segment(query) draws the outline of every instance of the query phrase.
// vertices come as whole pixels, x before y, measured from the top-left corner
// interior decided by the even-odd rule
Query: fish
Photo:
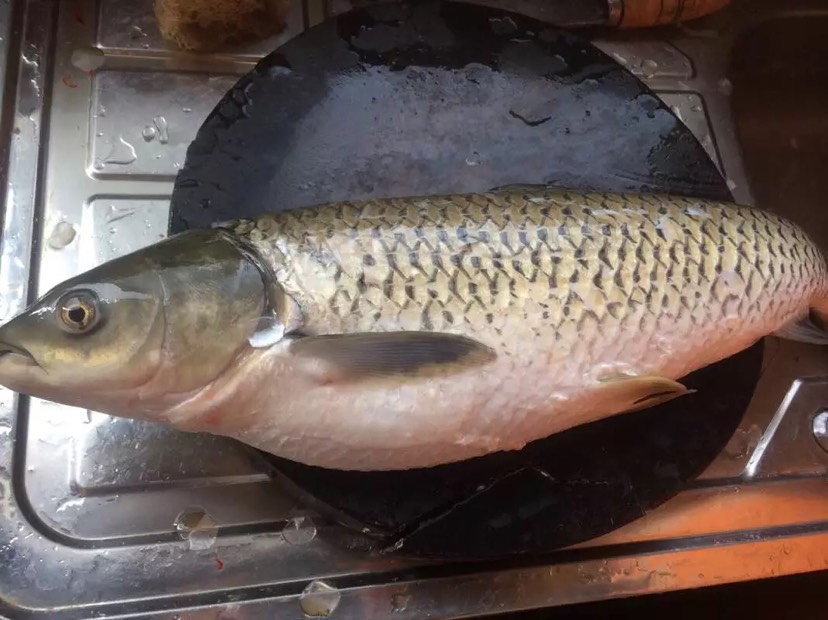
[[[433,195],[350,201],[271,213],[177,234],[65,280],[0,327],[0,384],[21,394],[117,416],[166,424],[181,430],[225,436],[279,457],[327,469],[371,471],[425,468],[521,448],[532,441],[611,416],[627,414],[693,394],[680,380],[692,372],[735,354],[769,335],[820,345],[828,342],[823,326],[828,314],[828,276],[822,251],[798,225],[771,212],[747,206],[668,194],[611,194],[532,186],[509,186],[478,194]]]

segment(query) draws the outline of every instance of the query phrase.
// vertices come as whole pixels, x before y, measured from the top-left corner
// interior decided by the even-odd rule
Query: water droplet
[[[107,112],[105,107],[100,105],[95,113],[96,118],[97,117],[105,117]]]
[[[156,130],[154,126],[147,125],[143,129],[141,133],[142,137],[146,142],[150,142],[155,138],[156,134]]]
[[[113,146],[108,156],[104,159],[104,163],[107,164],[128,165],[136,161],[137,155],[134,146],[122,136],[119,136],[118,140]]]
[[[33,78],[28,81],[31,88],[31,93],[35,98],[40,99],[41,95],[40,83],[37,78]],[[31,113],[29,115],[31,118]]]
[[[828,451],[828,410],[823,410],[814,417],[812,424],[812,428],[814,436],[817,442],[823,450]]]
[[[167,144],[169,141],[168,124],[166,118],[163,116],[157,116],[153,118],[153,122],[157,130],[158,139],[161,144]]]
[[[729,178],[726,180],[726,184],[729,190],[734,190],[737,186],[736,182]]]
[[[124,207],[113,204],[109,205],[109,211],[106,218],[107,223],[113,223],[131,216],[135,214],[135,209],[128,207]]]
[[[81,507],[86,503],[86,499],[82,497],[68,497],[70,498],[65,498],[58,502],[55,512],[60,513],[72,509],[76,509]]]
[[[311,519],[307,517],[298,517],[290,520],[281,533],[282,537],[288,544],[295,545],[301,545],[309,543],[315,538],[317,530]]]
[[[762,436],[762,430],[755,424],[746,429],[737,429],[724,449],[725,454],[734,459],[741,459],[751,454],[759,443]]]
[[[627,58],[616,52],[612,52],[612,55],[614,59],[622,65],[625,66],[629,63],[628,62]]]
[[[134,40],[142,38],[147,36],[140,26],[136,25],[133,25],[130,30],[130,38]]]
[[[465,159],[466,166],[477,166],[481,164],[481,159],[479,154],[475,150],[470,156]]]
[[[699,104],[695,104],[691,106],[690,110],[697,113],[702,112],[703,109],[701,105]]]
[[[188,114],[192,112],[192,109],[188,107],[183,107],[182,110],[183,113]]]
[[[196,507],[190,507],[181,512],[174,522],[174,526],[183,540],[187,540],[191,550],[202,550],[210,548],[215,542],[217,537],[218,527],[211,517],[202,508]]]
[[[71,63],[79,69],[85,72],[90,72],[98,69],[105,63],[105,55],[100,49],[92,47],[80,48],[73,51],[71,57]]]
[[[659,68],[658,64],[655,60],[649,59],[644,59],[641,63],[641,71],[642,75],[646,78],[650,78],[654,77]]]
[[[275,317],[260,317],[255,331],[248,339],[249,344],[254,348],[267,348],[279,342],[284,338],[285,332],[285,325]]]
[[[517,25],[510,17],[506,16],[501,18],[495,17],[489,19],[490,26],[494,34],[506,36],[514,34],[518,29]]]
[[[392,612],[396,613],[400,613],[406,611],[411,599],[411,595],[409,594],[399,593],[392,596],[391,602],[392,608]]]
[[[269,77],[273,78],[291,75],[293,71],[288,67],[276,65],[270,67],[267,72]]]
[[[74,227],[71,223],[64,221],[59,221],[54,227],[48,239],[48,245],[55,250],[60,250],[72,243],[76,236],[76,231]]]
[[[733,85],[731,81],[727,78],[723,78],[718,81],[718,89],[721,94],[728,96],[732,95],[733,89]]]
[[[303,591],[300,598],[300,606],[304,614],[308,617],[327,617],[333,612],[340,602],[341,594],[337,589],[321,581],[315,580],[308,585]]]

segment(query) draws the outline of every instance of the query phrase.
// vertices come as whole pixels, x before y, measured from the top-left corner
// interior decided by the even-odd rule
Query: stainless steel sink
[[[745,420],[725,450],[693,488],[623,529],[530,565],[451,566],[370,554],[329,541],[339,530],[298,506],[260,470],[238,444],[214,437],[176,433],[165,428],[0,393],[0,612],[8,616],[232,618],[300,617],[310,611],[330,612],[332,618],[458,617],[730,582],[828,568],[828,453],[823,408],[828,408],[828,356],[819,348],[769,341],[763,376]],[[0,265],[0,319],[8,318],[35,296],[74,273],[164,236],[172,181],[199,124],[224,92],[267,51],[322,19],[329,10],[321,0],[298,2],[283,36],[241,52],[200,57],[179,53],[163,42],[153,23],[151,2],[21,0],[0,5],[0,51],[7,59],[0,126],[6,182]],[[815,19],[828,24],[828,9],[814,2],[740,0],[727,12],[688,27],[601,35],[595,42],[655,89],[693,131],[728,178],[738,201],[776,209],[801,221],[828,247],[828,216],[820,204],[825,182],[816,163],[826,137],[824,79],[800,70],[804,56],[784,52],[797,44],[820,50]],[[775,44],[780,56],[751,59],[756,48]]]

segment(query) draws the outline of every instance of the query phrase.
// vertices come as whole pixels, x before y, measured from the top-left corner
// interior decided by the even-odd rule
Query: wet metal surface
[[[765,347],[762,377],[741,425],[695,486],[628,525],[560,552],[520,564],[439,564],[371,554],[342,544],[347,532],[298,505],[236,444],[132,422],[110,422],[106,416],[0,394],[0,613],[13,617],[85,618],[103,615],[164,618],[301,617],[303,591],[316,580],[340,592],[330,618],[455,617],[592,600],[814,570],[828,566],[826,470],[828,457],[814,438],[815,414],[827,407],[822,384],[828,369],[823,349],[769,340]],[[28,2],[0,4],[0,51],[12,60],[5,78],[1,130],[6,178],[0,260],[0,312],[5,318],[23,307],[27,299],[81,270],[125,251],[165,233],[176,161],[214,104],[208,78],[241,77],[267,52],[322,18],[325,12],[318,2],[298,4],[288,32],[277,40],[228,54],[195,57],[168,49],[154,28],[148,2]],[[739,93],[738,79],[728,88],[728,50],[748,22],[743,18],[709,24],[722,32],[716,39],[670,30],[641,37],[610,35],[595,41],[603,51],[622,56],[669,107],[675,106],[707,152],[714,152],[737,201],[753,202],[730,113],[730,95]],[[784,10],[798,20],[826,13],[822,3],[749,0],[751,21],[760,22]],[[92,102],[96,92],[118,103],[137,96],[148,107],[109,127]],[[124,130],[136,161],[96,170],[92,147],[115,145]],[[210,517],[195,550],[180,533],[178,516],[196,510]],[[92,76],[71,62],[74,51],[98,46],[105,60]],[[154,79],[125,79],[126,73],[162,74],[192,91],[169,94]],[[61,248],[47,242],[61,221],[73,226],[75,238]],[[99,85],[108,79],[109,89],[136,83],[141,92],[105,93]],[[154,118],[165,116],[169,140],[162,144]],[[778,206],[786,215],[802,216],[798,203]],[[762,456],[752,475],[746,468],[761,444]],[[143,130],[152,123],[157,135],[145,142]],[[130,158],[129,149],[113,154],[120,161]],[[791,436],[811,442],[787,445]],[[197,84],[189,80],[195,73],[205,77]],[[143,94],[160,87],[157,98]]]

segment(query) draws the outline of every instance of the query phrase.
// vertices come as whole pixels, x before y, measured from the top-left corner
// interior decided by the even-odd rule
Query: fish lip
[[[29,364],[35,366],[39,366],[33,356],[24,348],[0,341],[0,361],[11,355],[17,356]]]

